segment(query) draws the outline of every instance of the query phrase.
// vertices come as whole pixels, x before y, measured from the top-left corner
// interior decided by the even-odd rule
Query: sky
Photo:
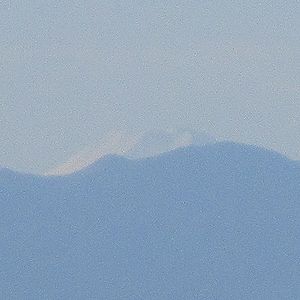
[[[175,128],[187,128],[198,131],[204,131],[217,138],[258,145],[278,151],[294,159],[300,158],[300,1],[198,1],[75,1],[17,1],[1,0],[0,8],[0,165],[31,173],[44,173],[89,147],[94,147],[109,131],[124,130],[137,132]]]

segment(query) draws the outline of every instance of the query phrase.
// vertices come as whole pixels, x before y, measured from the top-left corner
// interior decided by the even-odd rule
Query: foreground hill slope
[[[117,156],[108,156],[79,172],[65,177],[38,177],[15,173],[5,169],[0,170],[0,237],[1,249],[0,290],[2,299],[249,299],[300,299],[300,260],[300,165],[280,155],[257,147],[228,143],[218,143],[212,145],[179,149],[153,158],[132,160]]]

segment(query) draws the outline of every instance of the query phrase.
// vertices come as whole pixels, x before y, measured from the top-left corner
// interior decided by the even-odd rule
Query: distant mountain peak
[[[156,130],[146,131],[140,134],[130,134],[120,131],[112,131],[99,141],[98,146],[89,147],[74,155],[64,163],[48,171],[45,175],[67,175],[83,169],[92,164],[101,158],[109,154],[115,154],[124,156],[129,158],[136,159],[154,156],[166,152],[182,147],[185,147],[191,145],[202,145],[215,142],[217,140],[203,132],[199,132],[183,129],[177,130]]]

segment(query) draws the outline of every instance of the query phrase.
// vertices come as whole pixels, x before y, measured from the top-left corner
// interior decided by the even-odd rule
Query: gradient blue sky
[[[73,154],[93,144],[109,131],[118,128],[135,131],[182,127],[205,131],[220,138],[260,145],[277,150],[295,159],[300,158],[300,1],[295,1],[89,1],[15,1],[3,0],[0,5],[0,139],[0,164],[28,172],[42,172],[64,161]]]

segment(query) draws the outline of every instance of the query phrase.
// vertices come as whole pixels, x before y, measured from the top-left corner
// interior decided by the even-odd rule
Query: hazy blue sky
[[[115,129],[139,130],[181,127],[203,130],[220,138],[256,144],[274,149],[300,160],[300,1],[295,1],[136,1],[46,1],[3,1],[0,5],[0,139],[0,164],[11,167],[32,172],[42,172],[64,161],[73,154],[94,143],[110,130]]]

